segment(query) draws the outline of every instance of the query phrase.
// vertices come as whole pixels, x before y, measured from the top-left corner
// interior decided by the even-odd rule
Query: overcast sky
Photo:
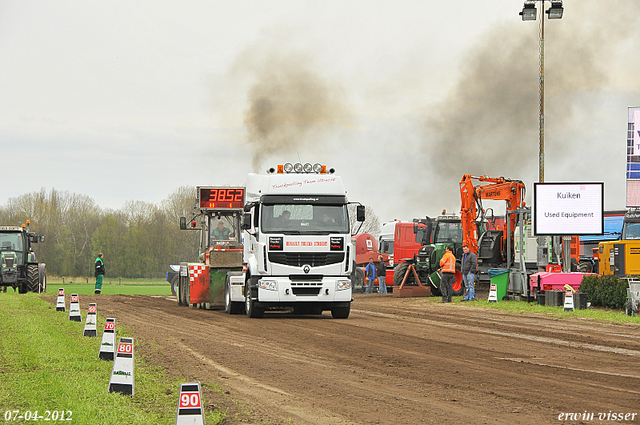
[[[538,22],[521,22],[522,1],[345,0],[335,1],[0,1],[0,151],[3,174],[0,203],[29,192],[53,189],[90,196],[103,208],[120,209],[128,199],[158,203],[180,186],[206,184],[244,184],[246,174],[289,161],[322,162],[344,177],[349,199],[371,206],[382,221],[437,215],[443,208],[457,212],[460,207],[458,183],[463,174],[499,176],[523,180],[530,191],[538,176]],[[546,142],[545,181],[605,181],[606,209],[625,208],[625,183],[627,107],[639,105],[640,2],[636,0],[564,0],[564,19],[545,22]]]

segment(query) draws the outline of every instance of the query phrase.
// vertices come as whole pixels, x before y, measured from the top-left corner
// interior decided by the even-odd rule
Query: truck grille
[[[322,283],[310,282],[303,283],[301,282],[292,282],[291,285],[293,294],[297,296],[315,296],[319,295],[322,288]]]
[[[298,266],[309,265],[314,267],[344,262],[344,252],[332,253],[294,252],[269,252],[269,262],[293,266]]]

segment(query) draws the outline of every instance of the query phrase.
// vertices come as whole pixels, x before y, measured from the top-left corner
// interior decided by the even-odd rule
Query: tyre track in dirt
[[[231,397],[212,392],[214,403],[250,413],[228,418],[226,423],[366,424],[479,423],[551,423],[564,411],[637,411],[640,382],[637,355],[640,351],[640,332],[637,327],[601,323],[595,330],[592,322],[500,314],[492,310],[455,305],[444,305],[387,297],[356,296],[351,317],[346,320],[334,320],[326,313],[321,316],[296,316],[286,313],[268,313],[260,320],[182,307],[167,299],[138,296],[100,296],[88,301],[98,303],[100,314],[126,324],[138,339],[155,347],[143,352],[174,375],[218,385],[231,393]]]

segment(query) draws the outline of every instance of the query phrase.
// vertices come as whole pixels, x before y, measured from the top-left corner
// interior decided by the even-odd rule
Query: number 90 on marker
[[[201,408],[200,397],[199,392],[182,392],[180,395],[180,408]]]

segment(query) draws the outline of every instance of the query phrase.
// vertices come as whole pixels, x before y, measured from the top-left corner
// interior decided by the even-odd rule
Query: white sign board
[[[602,235],[604,230],[604,183],[534,183],[534,220],[533,227],[535,235]]]

